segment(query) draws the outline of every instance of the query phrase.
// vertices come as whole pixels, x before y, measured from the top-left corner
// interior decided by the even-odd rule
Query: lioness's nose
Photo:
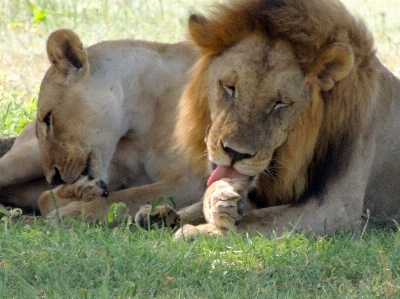
[[[232,165],[236,162],[240,161],[241,160],[251,158],[255,156],[255,152],[249,149],[241,148],[236,148],[232,145],[230,145],[227,143],[222,142],[221,145],[226,154],[232,159]]]
[[[57,167],[54,167],[54,173],[51,179],[51,184],[56,185],[66,183],[62,180],[61,175]]]

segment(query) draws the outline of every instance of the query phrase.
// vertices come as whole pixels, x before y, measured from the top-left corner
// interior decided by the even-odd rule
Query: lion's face
[[[115,95],[107,88],[99,84],[84,80],[67,84],[60,84],[50,75],[43,80],[39,96],[37,118],[37,135],[42,155],[43,166],[47,180],[54,183],[66,182],[71,183],[77,180],[80,175],[86,175],[107,181],[107,169],[119,138],[117,131],[118,123],[114,120],[118,119],[118,114],[114,107],[106,103],[113,103]],[[96,99],[102,99],[103,103],[101,106]]]
[[[213,58],[207,71],[206,87],[212,124],[207,135],[207,148],[210,161],[215,165],[232,166],[238,172],[247,176],[257,176],[269,167],[275,151],[285,142],[289,133],[298,121],[301,114],[308,101],[310,90],[304,83],[304,75],[290,46],[282,41],[269,41],[264,37],[255,34],[246,38],[235,46],[225,51],[220,55]]]

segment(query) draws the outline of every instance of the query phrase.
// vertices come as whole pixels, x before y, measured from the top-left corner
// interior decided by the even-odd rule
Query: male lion
[[[72,30],[62,29],[54,32],[48,37],[47,52],[51,65],[42,82],[38,102],[37,121],[28,126],[16,140],[11,150],[0,159],[0,197],[2,203],[32,209],[40,209],[42,215],[47,216],[56,208],[50,192],[44,193],[38,205],[39,195],[52,187],[44,179],[44,173],[48,182],[56,184],[66,183],[71,184],[58,187],[53,193],[57,199],[56,203],[60,208],[74,200],[88,201],[97,194],[101,199],[98,203],[107,210],[107,192],[137,186],[129,196],[130,202],[127,206],[134,210],[162,195],[173,195],[179,208],[199,200],[204,190],[205,182],[185,170],[185,176],[180,175],[185,167],[173,151],[169,151],[171,134],[177,114],[177,105],[183,89],[189,78],[187,73],[199,56],[198,50],[192,42],[165,44],[130,40],[108,41],[84,48],[78,36]],[[71,214],[71,207],[65,207],[66,214]]]
[[[258,231],[267,236],[274,229],[280,234],[284,229],[329,234],[361,223],[363,208],[373,217],[387,216],[399,219],[400,205],[400,82],[380,63],[375,54],[372,37],[363,22],[353,17],[339,1],[301,0],[240,0],[216,6],[210,16],[192,15],[189,21],[191,37],[201,50],[202,56],[194,67],[191,79],[183,93],[175,135],[184,157],[198,171],[206,174],[212,168],[203,202],[203,210],[207,223],[198,226],[186,225],[177,232],[177,236],[186,236],[197,232],[220,234],[231,228],[240,231]],[[136,217],[141,219],[150,211],[145,206]],[[208,162],[203,152],[207,152]]]

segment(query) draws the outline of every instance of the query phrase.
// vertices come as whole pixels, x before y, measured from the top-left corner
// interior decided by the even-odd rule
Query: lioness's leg
[[[62,217],[83,217],[90,220],[106,220],[109,212],[109,207],[114,203],[125,203],[128,212],[133,218],[141,207],[150,203],[162,195],[174,197],[175,202],[178,209],[182,208],[199,201],[204,191],[204,180],[198,176],[187,175],[183,177],[174,178],[171,180],[165,180],[152,184],[112,192],[105,198],[98,195],[91,197],[90,202],[81,201],[73,187],[67,190],[73,193],[66,193],[53,191],[57,202],[67,203],[67,205],[59,207],[58,214]],[[42,215],[54,216],[54,210],[49,213],[47,207],[51,207],[51,203],[53,200],[50,195],[50,192],[47,192],[41,197],[40,202],[43,206]],[[181,213],[186,217],[199,218],[198,209],[188,210]],[[197,207],[202,206],[199,203]]]
[[[42,194],[39,199],[38,204],[42,215],[45,216],[49,215],[51,212],[67,205],[74,201],[89,201],[97,197],[104,197],[108,196],[108,192],[106,184],[102,181],[93,179],[87,177],[83,177],[73,184],[68,185],[62,185],[52,190],[47,191]]]
[[[41,194],[45,191],[55,187],[47,183],[47,181],[43,178],[38,178],[23,183],[11,185],[5,187],[0,190],[0,203],[6,206],[18,207],[26,210],[39,211],[38,203],[38,199]]]

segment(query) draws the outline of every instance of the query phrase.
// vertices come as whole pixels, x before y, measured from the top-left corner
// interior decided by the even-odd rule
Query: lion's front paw
[[[217,235],[225,235],[227,231],[227,229],[223,228],[219,228],[213,224],[211,223],[206,223],[208,224],[203,224],[195,226],[193,225],[187,224],[177,230],[174,235],[174,239],[177,239],[182,238],[186,240],[192,240],[195,236],[200,234],[202,235],[206,234],[207,235],[219,236]]]
[[[180,220],[179,216],[175,210],[169,205],[165,204],[166,205],[161,205],[157,206],[153,209],[151,205],[146,205],[142,206],[135,216],[135,222],[143,228],[148,229],[152,228],[155,225],[160,228],[163,227],[175,228],[175,227],[179,226]]]
[[[102,180],[98,179],[94,179],[90,177],[86,176],[84,176],[79,179],[73,184],[71,186],[76,197],[79,199],[86,201],[90,201],[92,198],[97,197],[106,197],[108,196],[108,192],[107,185]]]
[[[243,201],[243,193],[248,185],[248,182],[242,180],[232,179],[222,179],[212,184],[207,190],[204,197],[203,210],[206,220],[220,228],[232,229],[236,227],[242,218],[244,206]]]

